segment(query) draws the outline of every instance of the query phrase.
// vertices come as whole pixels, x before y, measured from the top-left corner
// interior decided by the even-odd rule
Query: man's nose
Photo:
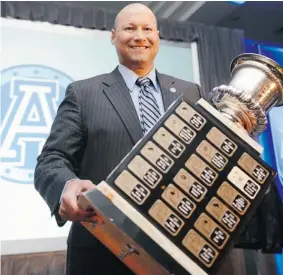
[[[146,37],[142,29],[137,29],[135,33],[134,38],[136,40],[145,40],[146,38]]]

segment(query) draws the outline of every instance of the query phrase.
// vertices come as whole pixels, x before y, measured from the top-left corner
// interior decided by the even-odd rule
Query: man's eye
[[[127,30],[132,31],[133,29],[133,27],[126,27],[125,30]]]
[[[152,29],[150,28],[146,28],[143,30],[148,31],[152,31]]]

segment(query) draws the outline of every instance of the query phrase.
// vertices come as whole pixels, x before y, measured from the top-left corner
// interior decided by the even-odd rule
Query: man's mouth
[[[130,46],[130,48],[140,50],[144,50],[148,48],[147,46]]]

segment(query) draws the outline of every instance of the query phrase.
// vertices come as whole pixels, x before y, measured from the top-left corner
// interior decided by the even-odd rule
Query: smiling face
[[[153,67],[153,62],[159,48],[159,32],[157,29],[157,23],[154,14],[146,6],[139,4],[133,4],[124,8],[118,15],[116,19],[115,29],[112,30],[112,42],[116,48],[120,63],[133,70],[137,70],[150,71]]]

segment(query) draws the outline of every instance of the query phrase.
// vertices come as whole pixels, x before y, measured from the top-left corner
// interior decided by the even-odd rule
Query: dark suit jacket
[[[59,108],[49,136],[38,160],[35,172],[35,186],[50,208],[52,215],[57,213],[61,194],[66,181],[76,177],[83,179],[88,179],[97,184],[104,180],[121,160],[132,148],[137,141],[142,138],[142,131],[137,114],[128,89],[117,67],[112,73],[100,75],[92,78],[72,83],[68,86],[65,97]],[[200,97],[200,91],[197,85],[164,74],[156,73],[161,89],[165,111],[179,95],[183,94],[194,104]],[[68,240],[68,244],[79,246],[94,246],[98,241],[79,223],[73,223]],[[177,89],[175,93],[169,90],[173,87]]]

